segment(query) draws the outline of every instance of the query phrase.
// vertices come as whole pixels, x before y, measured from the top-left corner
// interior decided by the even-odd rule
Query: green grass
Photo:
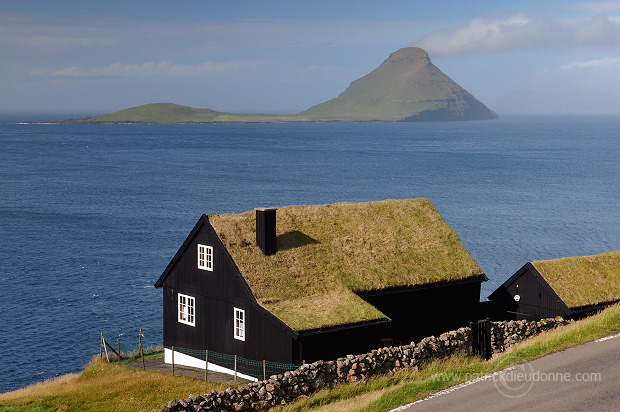
[[[24,388],[16,391],[0,394],[0,411],[27,411],[31,412],[50,411],[90,411],[94,412],[125,411],[135,412],[141,409],[159,411],[159,407],[172,399],[186,398],[191,394],[203,394],[213,390],[224,390],[227,385],[181,376],[174,376],[160,372],[140,369],[121,364],[94,359],[80,374],[69,374]]]
[[[310,120],[297,115],[280,115],[232,113],[218,112],[210,109],[198,108],[169,103],[152,103],[122,110],[117,112],[90,117],[78,120],[94,123],[198,123],[225,122],[255,122],[259,123],[272,122],[286,122],[305,121]]]
[[[599,338],[620,330],[620,305],[615,305],[599,314],[584,320],[543,333],[516,346],[512,349],[487,361],[472,357],[468,358],[456,357],[434,362],[421,371],[402,370],[390,377],[384,376],[374,378],[360,384],[345,384],[330,391],[325,390],[286,406],[275,408],[276,412],[329,411],[374,412],[388,410],[418,400],[435,392],[477,377],[500,370],[517,363],[527,361]]]
[[[301,330],[384,318],[382,313],[354,293],[393,287],[417,285],[474,278],[482,275],[482,271],[463,245],[457,235],[445,222],[428,199],[403,199],[358,203],[340,203],[328,205],[291,206],[279,208],[277,212],[277,254],[265,257],[255,243],[255,215],[253,211],[235,215],[210,215],[209,220],[236,263],[260,304],[295,330]]]
[[[489,110],[449,77],[432,64],[422,49],[409,47],[401,49],[393,53],[377,68],[367,75],[352,82],[348,88],[336,98],[309,108],[300,115],[321,120],[366,121],[371,120],[400,121],[426,111],[445,110],[443,120],[465,120],[472,101],[474,106],[479,106],[480,119],[491,119],[497,116]],[[446,117],[448,113],[452,114],[451,118]]]

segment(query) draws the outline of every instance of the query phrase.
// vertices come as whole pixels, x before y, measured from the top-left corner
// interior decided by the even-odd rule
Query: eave
[[[402,293],[419,290],[434,289],[449,286],[453,286],[457,285],[488,281],[488,277],[483,273],[482,274],[474,275],[470,277],[462,279],[448,280],[423,284],[406,286],[400,286],[364,291],[353,291],[359,296],[363,298],[368,297]]]

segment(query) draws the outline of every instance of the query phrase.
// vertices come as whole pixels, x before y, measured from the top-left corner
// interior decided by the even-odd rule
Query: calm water
[[[113,341],[120,335],[123,343],[136,345],[138,328],[145,328],[145,344],[161,344],[161,292],[152,286],[202,213],[242,212],[257,207],[421,197],[430,198],[489,277],[483,291],[483,298],[527,261],[596,253],[620,249],[620,118],[616,117],[507,117],[498,121],[453,123],[123,125],[34,125],[0,124],[0,393],[64,373],[79,371],[97,351],[100,331]]]

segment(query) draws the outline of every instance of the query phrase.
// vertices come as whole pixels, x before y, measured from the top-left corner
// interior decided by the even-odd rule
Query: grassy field
[[[273,409],[278,412],[307,411],[342,411],[365,412],[384,411],[421,398],[431,393],[479,376],[502,369],[519,361],[530,360],[607,335],[620,329],[620,305],[616,305],[595,316],[542,334],[516,346],[511,350],[488,361],[472,358],[455,357],[432,363],[422,371],[403,370],[391,376],[378,377],[360,384],[345,384],[331,391],[322,391],[312,396],[286,406]],[[224,385],[178,376],[94,360],[79,374],[71,374],[33,385],[17,391],[0,394],[0,411],[118,411],[159,410],[159,406],[173,399],[185,398],[191,394],[203,394],[213,389],[222,390]]]
[[[26,387],[16,391],[0,394],[0,412],[26,411],[30,412],[49,411],[83,411],[88,412],[129,411],[136,412],[142,409],[158,411],[161,405],[167,404],[169,400],[184,398],[192,394],[203,394],[213,390],[225,390],[227,385],[181,376],[174,376],[166,373],[131,367],[126,364],[109,363],[96,357],[85,368],[82,373],[65,375]]]

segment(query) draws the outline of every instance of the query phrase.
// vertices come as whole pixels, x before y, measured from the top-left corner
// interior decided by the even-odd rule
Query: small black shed
[[[501,319],[515,319],[538,320],[542,318],[561,316],[565,318],[580,318],[588,315],[620,300],[620,250],[596,255],[562,258],[558,259],[528,262],[491,294],[488,298],[495,310],[494,317]]]

